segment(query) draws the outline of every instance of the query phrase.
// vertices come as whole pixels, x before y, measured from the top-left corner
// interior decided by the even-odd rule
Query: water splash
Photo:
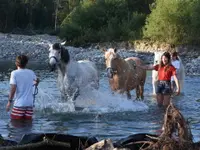
[[[89,86],[89,85],[85,87],[83,91],[81,91],[79,96],[78,96],[76,101],[69,100],[67,101],[62,101],[61,96],[61,94],[59,90],[55,85],[56,83],[56,79],[53,80],[48,78],[41,82],[38,88],[38,95],[36,95],[35,106],[36,111],[47,113],[60,113],[67,112],[74,113],[72,112],[93,113],[99,113],[97,114],[106,113],[118,112],[129,111],[147,111],[149,107],[148,106],[144,101],[137,101],[133,100],[134,96],[133,95],[132,100],[127,100],[127,99],[126,95],[115,94],[113,95],[109,88],[107,80],[103,79],[100,80],[100,89],[96,90]],[[47,86],[48,83],[48,88]]]
[[[66,102],[61,101],[61,97],[57,95],[58,96],[54,95],[50,94],[50,93],[45,91],[40,88],[38,88],[38,94],[35,101],[35,108],[36,110],[45,112],[45,111],[53,113],[64,112],[74,112],[75,110],[74,102],[71,100],[70,100]]]
[[[109,91],[105,92],[106,91],[94,90],[95,89],[88,91],[84,91],[84,93],[81,93],[81,96],[77,98],[76,102],[75,100],[75,106],[77,107],[81,107],[84,109],[81,111],[86,112],[92,112],[107,113],[114,112],[133,111],[143,111],[148,110],[148,106],[143,102],[130,100],[127,100],[126,95],[113,94]]]

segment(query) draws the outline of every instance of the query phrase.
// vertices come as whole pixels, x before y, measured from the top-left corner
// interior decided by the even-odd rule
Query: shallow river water
[[[56,73],[49,72],[46,64],[44,64],[33,62],[29,65],[36,73],[40,77],[41,82],[38,88],[38,93],[35,100],[35,112],[33,121],[31,124],[23,123],[21,125],[10,122],[9,115],[5,110],[5,107],[7,102],[9,90],[9,72],[15,68],[12,62],[0,62],[0,99],[1,97],[0,106],[0,133],[4,138],[19,141],[24,133],[60,133],[76,135],[93,136],[100,140],[105,138],[109,138],[116,140],[137,133],[146,133],[159,134],[163,123],[164,110],[157,107],[154,96],[152,98],[151,72],[149,72],[145,86],[145,100],[143,101],[127,100],[125,95],[117,95],[119,94],[112,95],[109,87],[107,78],[105,75],[105,70],[104,66],[99,67],[100,83],[100,89],[95,91],[86,91],[74,102],[62,102],[60,96],[57,86],[56,81],[57,78]],[[185,81],[184,94],[178,97],[175,97],[173,101],[176,106],[180,109],[186,120],[189,121],[193,136],[195,141],[200,141],[200,87],[200,76],[186,76]],[[135,92],[132,92],[133,100],[135,96]]]

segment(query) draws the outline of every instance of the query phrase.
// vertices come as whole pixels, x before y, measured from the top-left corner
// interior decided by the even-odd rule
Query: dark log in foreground
[[[31,150],[37,150],[52,149],[67,150],[74,150],[71,148],[71,144],[69,143],[60,142],[47,139],[44,139],[44,141],[36,143],[25,144],[23,145],[9,146],[0,148],[0,150],[28,150],[26,149]],[[80,146],[81,148],[81,145]]]
[[[22,139],[17,145],[11,146],[2,146],[1,144],[0,150],[2,149],[5,150],[28,150],[26,149],[33,150],[33,149],[36,150],[52,149],[67,150],[82,150],[98,142],[98,140],[94,137],[87,137],[79,136],[81,137],[70,135],[59,134],[51,133],[41,134],[37,134],[31,133],[33,134],[25,134]]]

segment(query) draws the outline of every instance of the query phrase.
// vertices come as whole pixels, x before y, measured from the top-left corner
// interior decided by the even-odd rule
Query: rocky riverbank
[[[49,44],[62,41],[56,36],[44,35],[40,35],[28,36],[24,35],[4,34],[0,33],[0,57],[1,61],[5,60],[9,60],[14,61],[16,56],[20,54],[24,54],[28,55],[31,61],[37,61],[41,63],[48,63]],[[134,46],[129,43],[121,42],[123,43],[106,43],[94,45],[87,48],[83,48],[81,47],[77,48],[69,46],[67,46],[72,56],[75,60],[89,59],[97,64],[104,64],[104,55],[101,49],[106,48],[115,47],[119,49],[119,52],[122,57],[136,56],[139,57],[145,61],[145,63],[149,64],[153,63],[153,56],[154,56],[153,52],[163,50],[165,49],[161,46],[149,45],[146,43],[136,43]],[[183,62],[185,66],[186,74],[195,75],[200,75],[200,66],[197,64],[200,64],[200,52],[199,48],[197,48],[190,46],[192,47],[179,47],[178,49]],[[190,48],[192,50],[187,50]]]
[[[185,70],[186,74],[191,75],[200,75],[200,65],[199,67],[200,61],[200,47],[192,45],[186,45],[184,46],[180,46],[175,48],[181,58],[182,61],[185,68]],[[159,43],[152,43],[148,41],[136,41],[134,44],[135,51],[142,52],[147,52],[164,51],[172,51],[175,50],[171,48],[169,44]]]

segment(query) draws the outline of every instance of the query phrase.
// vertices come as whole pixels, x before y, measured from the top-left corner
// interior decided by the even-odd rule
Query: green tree
[[[189,30],[188,34],[190,35],[190,42],[195,44],[199,44],[200,38],[200,0],[195,0],[192,7],[193,8],[190,17],[191,15],[191,26],[188,27],[188,32]]]
[[[188,34],[188,30],[191,26],[191,13],[193,9],[194,4],[193,6],[194,1],[184,0],[156,0],[152,9],[152,13],[148,16],[146,20],[146,24],[143,31],[145,39],[146,38],[150,38],[150,39],[168,43],[173,44],[180,44],[187,43],[189,38]]]
[[[82,2],[81,1],[80,5],[75,8],[64,20],[61,25],[61,32],[60,36],[67,39],[71,41],[82,42],[82,43],[95,42],[118,41],[133,39],[140,37],[141,33],[141,29],[144,24],[145,19],[145,15],[137,11],[133,11],[129,8],[127,0],[86,0]]]

